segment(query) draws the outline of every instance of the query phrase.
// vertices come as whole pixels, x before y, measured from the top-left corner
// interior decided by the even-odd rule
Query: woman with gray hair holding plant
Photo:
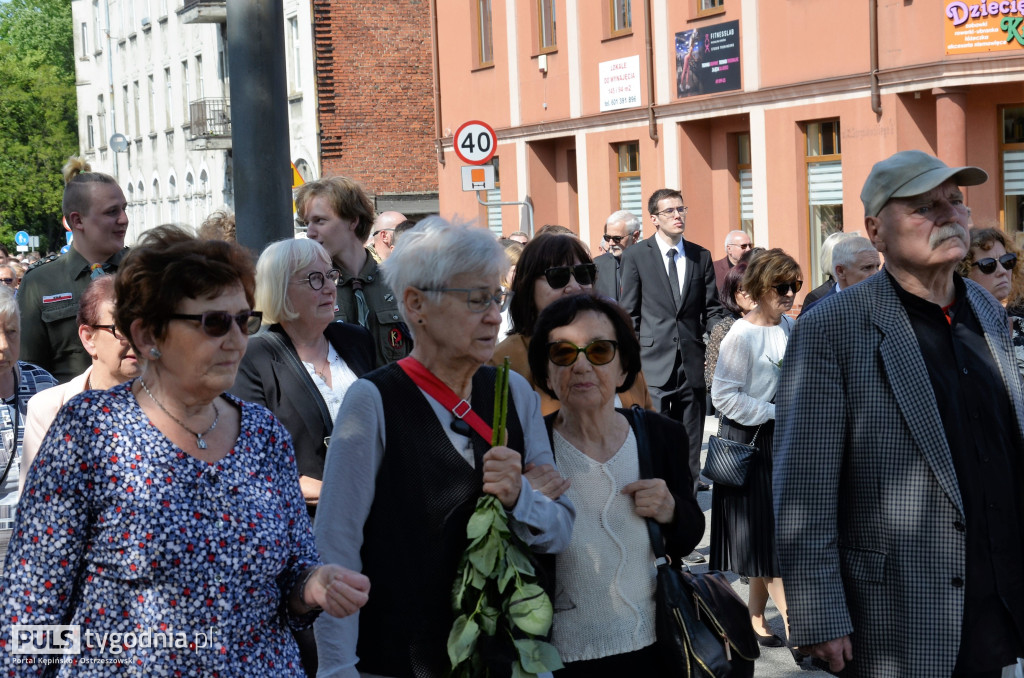
[[[548,500],[521,475],[524,464],[554,464],[537,396],[521,376],[509,373],[507,444],[495,447],[479,431],[470,410],[485,422],[493,421],[495,369],[484,365],[493,353],[507,294],[500,285],[509,264],[500,245],[487,230],[449,223],[435,216],[405,234],[382,268],[387,282],[396,295],[402,317],[414,333],[415,345],[410,357],[367,374],[352,386],[339,412],[328,451],[315,534],[324,560],[363,572],[371,581],[373,593],[361,613],[342,623],[325,620],[316,627],[321,676],[356,678],[359,673],[381,676],[447,675],[452,669],[445,645],[454,620],[451,596],[459,561],[467,546],[466,525],[481,494],[495,495],[506,511],[509,527],[535,554],[560,552],[569,542],[574,510],[568,499]]]

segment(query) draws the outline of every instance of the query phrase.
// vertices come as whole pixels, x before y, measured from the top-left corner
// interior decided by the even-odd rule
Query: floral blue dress
[[[0,585],[4,624],[79,624],[81,653],[64,658],[76,664],[25,664],[25,655],[15,654],[9,627],[0,631],[0,675],[149,676],[243,676],[247,678],[303,676],[298,650],[289,629],[309,626],[317,614],[290,618],[285,600],[304,570],[319,563],[298,478],[290,436],[267,409],[224,395],[241,409],[241,430],[234,449],[220,461],[210,465],[183,452],[150,423],[133,395],[130,381],[106,392],[88,391],[69,401],[52,425],[29,475]]]

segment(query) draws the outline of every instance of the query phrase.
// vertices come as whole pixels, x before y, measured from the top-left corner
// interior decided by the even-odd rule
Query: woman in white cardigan
[[[29,400],[25,427],[19,487],[23,490],[29,469],[50,426],[63,404],[76,395],[87,390],[105,390],[140,375],[139,364],[128,342],[114,326],[114,275],[102,275],[91,282],[82,296],[77,318],[80,340],[92,359],[92,364],[85,372],[66,383],[39,392]]]

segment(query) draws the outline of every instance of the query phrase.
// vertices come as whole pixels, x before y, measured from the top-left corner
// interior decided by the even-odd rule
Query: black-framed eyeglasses
[[[675,207],[667,208],[656,213],[658,215],[663,217],[676,216],[674,215],[684,216],[688,213],[688,206],[682,206],[680,207]]]
[[[550,267],[544,271],[544,275],[549,286],[553,289],[563,289],[569,282],[570,276],[575,279],[580,286],[593,285],[596,275],[596,266],[592,263],[583,263],[570,266],[562,266]]]
[[[237,324],[241,331],[248,335],[255,334],[260,328],[262,317],[262,313],[258,311],[244,311],[236,314],[232,314],[226,311],[208,311],[201,314],[171,314],[169,318],[174,319],[198,321],[202,330],[210,337],[220,337],[226,335],[230,330],[233,323]]]
[[[87,326],[99,330],[104,330],[111,333],[115,339],[120,341],[125,339],[125,338],[116,327],[115,325],[111,324],[106,325],[98,324],[91,324]]]
[[[550,362],[558,366],[566,367],[572,365],[577,361],[579,354],[583,353],[591,364],[598,366],[610,363],[615,357],[617,350],[617,341],[605,339],[597,339],[584,346],[579,346],[569,341],[552,342],[548,344],[548,357]]]
[[[1011,253],[1007,253],[998,258],[987,257],[974,262],[971,267],[977,266],[982,273],[986,274],[990,274],[994,272],[996,268],[997,262],[1006,270],[1010,271],[1014,269],[1018,259],[1016,254]]]
[[[791,290],[795,295],[802,288],[803,280],[796,280],[796,281],[777,284],[771,287],[777,292],[780,297],[786,295]]]
[[[483,313],[489,310],[492,304],[496,304],[501,312],[506,311],[513,295],[511,291],[502,290],[494,294],[489,288],[425,288],[420,291],[427,292],[452,293],[465,293],[467,306],[472,313]]]
[[[612,235],[607,233],[603,235],[604,242],[613,242],[616,244],[620,244],[622,240],[627,238],[630,236],[626,236]]]
[[[332,268],[326,273],[315,271],[310,273],[307,277],[292,281],[291,284],[298,284],[307,283],[313,290],[317,291],[323,288],[326,279],[336,284],[340,278],[341,273],[340,270]]]

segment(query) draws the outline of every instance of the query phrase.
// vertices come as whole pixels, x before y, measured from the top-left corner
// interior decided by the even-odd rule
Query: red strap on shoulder
[[[493,438],[493,429],[482,420],[472,409],[470,403],[460,397],[416,359],[410,355],[396,362],[398,366],[424,391],[452,413],[458,418],[463,420],[475,430],[489,445]]]

